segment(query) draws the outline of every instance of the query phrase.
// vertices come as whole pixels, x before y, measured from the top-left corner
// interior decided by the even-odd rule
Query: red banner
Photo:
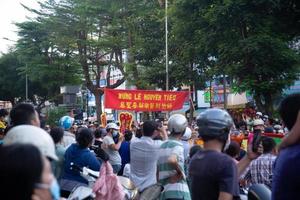
[[[162,91],[140,90],[123,90],[109,89],[105,89],[105,98],[104,103],[106,108],[109,108],[119,110],[123,110],[146,111],[165,111],[178,110],[182,108],[184,102],[188,97],[188,92],[182,92]]]

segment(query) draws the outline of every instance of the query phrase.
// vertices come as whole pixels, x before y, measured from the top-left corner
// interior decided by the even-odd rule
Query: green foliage
[[[164,1],[150,0],[63,0],[59,1],[49,0],[41,4],[42,11],[30,10],[38,15],[37,19],[18,24],[20,29],[19,33],[20,39],[17,46],[18,56],[22,62],[21,73],[27,72],[32,83],[39,83],[36,88],[45,92],[39,96],[55,96],[59,85],[77,82],[83,80],[87,88],[96,95],[97,115],[101,113],[100,97],[103,93],[99,84],[101,73],[104,69],[108,68],[108,75],[107,82],[110,83],[110,71],[113,67],[119,69],[124,76],[114,84],[106,86],[111,88],[115,88],[124,82],[125,78],[131,83],[142,89],[165,88],[165,39],[164,8],[159,5]],[[299,75],[300,60],[299,55],[299,1],[293,0],[284,1],[264,0],[255,1],[239,0],[218,1],[214,0],[174,0],[169,2],[168,16],[169,20],[169,56],[170,88],[185,85],[195,85],[203,88],[205,81],[209,80],[218,75],[227,75],[234,81],[232,87],[236,92],[249,91],[254,95],[257,104],[262,111],[272,112],[272,103],[276,95],[280,95],[282,90],[289,86]],[[127,63],[123,55],[123,51],[127,51]],[[108,55],[112,59],[103,59]],[[26,69],[24,63],[28,64]]]
[[[165,87],[164,52],[164,12],[159,6],[159,2],[155,0],[145,1],[131,0],[127,1],[126,12],[126,20],[124,24],[128,35],[127,39],[128,43],[128,64],[126,67],[126,71],[128,75],[128,80],[138,88],[143,89],[152,89],[158,86],[163,88]]]
[[[72,52],[66,48],[57,48],[51,36],[51,32],[49,30],[48,24],[36,21],[28,21],[26,22],[18,23],[19,30],[18,34],[20,37],[17,44],[17,50],[18,58],[25,64],[19,68],[23,74],[27,74],[29,79],[35,85],[33,87],[35,94],[44,99],[55,101],[58,99],[59,92],[62,85],[75,84],[80,84],[80,71],[78,65],[71,57]]]
[[[59,124],[59,119],[67,114],[67,109],[63,107],[54,107],[56,108],[51,108],[48,112],[47,114],[47,118],[46,123],[52,127],[60,125]]]
[[[110,72],[115,68],[125,75],[123,52],[127,47],[127,43],[125,39],[126,33],[125,29],[123,25],[126,13],[124,11],[125,1],[91,0],[84,1],[74,0],[64,0],[58,1],[48,0],[41,4],[42,8],[41,11],[34,11],[39,15],[35,22],[40,24],[46,35],[49,42],[51,52],[47,52],[53,60],[53,65],[60,67],[64,70],[73,70],[80,69],[77,74],[81,73],[81,79],[89,90],[95,95],[96,99],[97,115],[99,120],[102,112],[100,99],[104,92],[100,86],[100,78],[103,71],[107,68],[107,87],[115,88],[122,84],[125,80],[125,76],[121,77],[116,83],[110,83],[112,76]],[[105,58],[109,55],[109,59]]]
[[[24,64],[17,59],[18,55],[14,52],[10,52],[6,54],[5,54],[0,57],[0,67],[1,71],[0,86],[0,94],[1,100],[4,100],[9,101],[13,104],[15,103],[16,99],[25,99],[25,76],[21,74],[18,70],[18,68]]]
[[[280,94],[283,89],[291,85],[295,79],[299,76],[299,68],[300,62],[299,55],[295,49],[291,47],[290,43],[295,39],[288,31],[282,31],[282,25],[278,26],[279,14],[284,6],[282,2],[269,0],[255,1],[238,0],[214,1],[179,0],[175,1],[173,13],[176,17],[173,31],[176,33],[175,38],[185,44],[183,50],[187,58],[200,57],[192,61],[205,72],[212,75],[225,74],[229,75],[235,81],[233,86],[236,91],[251,91],[255,98],[257,104],[261,110],[270,113],[273,111],[272,104],[273,100],[276,95]],[[192,56],[189,52],[194,52],[197,56]],[[295,13],[287,15],[294,16]],[[213,59],[214,63],[208,61]],[[288,3],[295,3],[293,0]]]

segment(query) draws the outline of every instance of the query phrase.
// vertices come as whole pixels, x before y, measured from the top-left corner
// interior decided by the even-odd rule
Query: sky
[[[13,46],[15,42],[18,38],[17,33],[17,27],[13,24],[16,22],[21,22],[26,21],[26,17],[31,17],[35,16],[21,6],[21,3],[31,8],[39,8],[38,1],[36,0],[0,0],[0,54],[3,53],[7,53],[9,48],[9,47]]]

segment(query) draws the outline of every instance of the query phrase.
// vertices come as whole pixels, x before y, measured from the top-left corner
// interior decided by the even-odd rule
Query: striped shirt
[[[176,174],[176,172],[174,168],[168,163],[168,158],[173,155],[177,156],[177,160],[181,170],[184,175],[184,150],[183,146],[180,141],[176,141],[176,140],[170,138],[170,139],[163,143],[160,148],[159,155],[158,164],[159,178],[159,182],[164,186],[164,190],[161,195],[161,199],[175,198],[180,199],[189,200],[191,199],[190,194],[190,192],[185,177],[181,180],[176,183],[171,183],[169,182],[169,178]]]
[[[248,173],[245,175],[245,179],[250,181],[251,184],[260,184],[258,183],[264,184],[271,188],[273,172],[273,169],[276,158],[276,156],[270,153],[268,153],[262,155],[255,160],[251,162]]]

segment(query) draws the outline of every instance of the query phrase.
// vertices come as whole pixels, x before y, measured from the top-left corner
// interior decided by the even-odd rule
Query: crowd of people
[[[278,111],[281,119],[272,119],[258,111],[254,118],[245,117],[237,123],[226,110],[216,108],[208,109],[198,115],[194,123],[190,124],[184,115],[178,114],[171,115],[168,121],[150,120],[137,124],[133,123],[130,130],[125,130],[121,134],[119,124],[112,122],[103,127],[96,124],[86,124],[76,125],[71,117],[65,116],[60,119],[58,126],[42,129],[40,125],[39,115],[31,104],[21,103],[13,107],[10,112],[4,109],[0,109],[0,165],[1,199],[29,199],[34,200],[67,198],[73,190],[80,186],[88,186],[88,181],[75,170],[71,166],[86,167],[95,171],[110,168],[113,174],[129,178],[138,190],[138,195],[135,199],[194,200],[223,200],[240,199],[241,189],[247,189],[253,185],[262,184],[271,191],[273,200],[290,199],[298,199],[300,195],[298,188],[300,177],[298,170],[300,166],[300,115],[300,94],[295,94],[287,97],[282,101]],[[279,145],[267,133],[280,134],[284,137]],[[247,147],[243,146],[242,140],[231,140],[238,136],[247,141]],[[102,171],[98,179],[105,179]],[[119,190],[106,190],[117,193]]]

